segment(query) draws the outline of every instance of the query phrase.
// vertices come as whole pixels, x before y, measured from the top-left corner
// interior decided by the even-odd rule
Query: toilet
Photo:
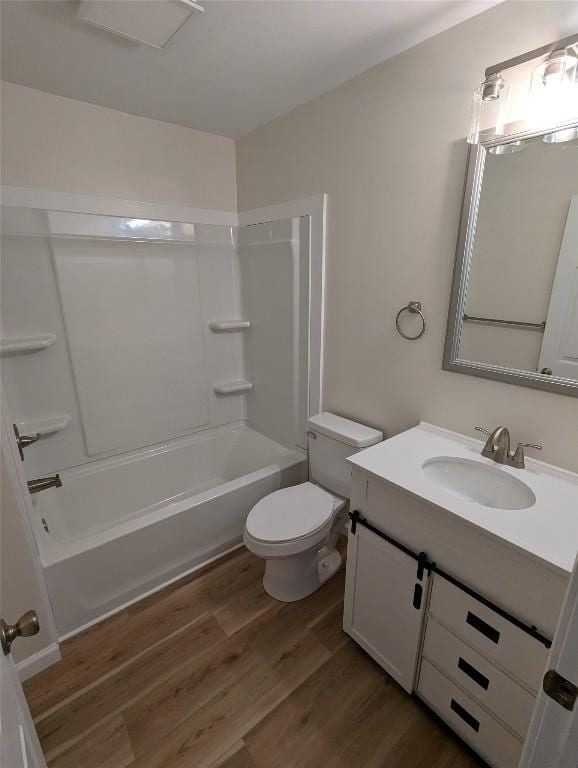
[[[321,412],[308,420],[310,481],[273,492],[258,502],[249,513],[244,530],[244,543],[251,552],[267,561],[262,585],[267,593],[277,600],[291,602],[302,599],[313,593],[339,570],[342,558],[336,548],[337,541],[347,519],[351,472],[347,457],[382,440],[384,435],[379,431],[327,412]]]

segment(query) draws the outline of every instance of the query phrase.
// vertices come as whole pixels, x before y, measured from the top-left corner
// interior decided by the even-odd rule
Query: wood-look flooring
[[[471,768],[479,764],[475,757],[417,701],[407,695],[342,632],[343,570],[308,599],[287,605],[272,600],[262,589],[263,562],[243,549],[201,572],[180,581],[62,643],[62,660],[25,683],[25,691],[50,768]]]

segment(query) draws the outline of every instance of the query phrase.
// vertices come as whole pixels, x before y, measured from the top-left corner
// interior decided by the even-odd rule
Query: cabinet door
[[[423,574],[422,581],[417,578],[417,561],[363,526],[357,525],[355,533],[349,533],[344,614],[344,630],[395,680],[408,692],[413,692],[422,626],[422,622],[427,596],[427,570]]]

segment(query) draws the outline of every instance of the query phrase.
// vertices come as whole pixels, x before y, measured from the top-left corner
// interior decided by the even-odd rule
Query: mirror
[[[578,126],[567,126],[560,130],[523,136],[506,141],[472,145],[470,151],[444,358],[444,369],[467,373],[578,396]]]

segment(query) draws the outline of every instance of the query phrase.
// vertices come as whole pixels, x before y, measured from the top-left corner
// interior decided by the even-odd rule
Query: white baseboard
[[[58,643],[53,643],[35,654],[20,662],[16,665],[20,680],[23,682],[30,678],[57,662],[61,660],[61,655]]]

